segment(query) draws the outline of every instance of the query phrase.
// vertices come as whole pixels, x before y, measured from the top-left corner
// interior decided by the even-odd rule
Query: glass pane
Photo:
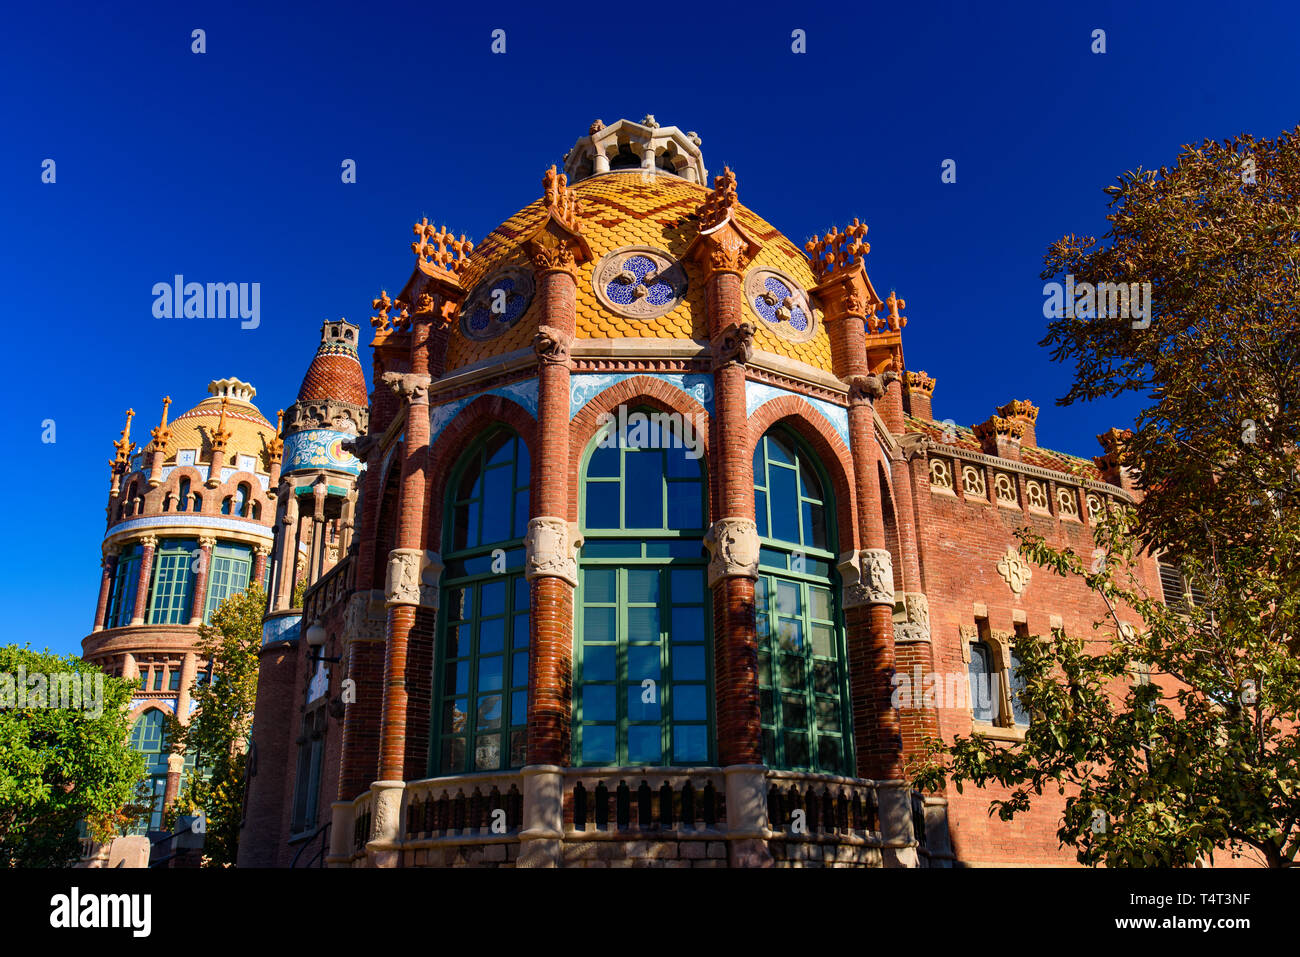
[[[620,453],[616,447],[605,448],[598,446],[589,457],[587,471],[587,475],[591,477],[609,477],[616,478],[620,477],[619,469]]]
[[[626,476],[625,481],[627,509],[626,527],[658,529],[665,527],[663,507],[663,468],[662,453],[655,451],[631,453],[626,454]]]
[[[445,654],[446,658],[455,658],[470,654],[471,648],[470,642],[471,624],[456,626],[450,626],[447,630],[447,646]]]
[[[813,654],[820,657],[835,657],[833,630],[829,625],[814,623],[810,627],[810,634]]]
[[[506,586],[504,581],[496,581],[480,585],[480,616],[485,617],[504,614],[506,610],[505,604]]]
[[[672,651],[672,669],[674,678],[681,680],[705,680],[705,657],[703,645],[680,645],[674,644]]]
[[[814,690],[821,694],[839,694],[839,679],[838,664],[831,662],[818,661],[813,664],[814,680]]]
[[[442,733],[459,733],[466,730],[468,710],[468,699],[463,698],[446,699],[444,703],[442,729]]]
[[[513,655],[512,660],[510,681],[512,686],[525,686],[528,681],[528,662],[529,656],[527,652],[520,652]]]
[[[675,640],[699,641],[703,639],[706,626],[705,613],[703,609],[698,607],[674,607],[671,613],[671,628],[670,635]]]
[[[480,735],[476,740],[475,751],[475,770],[493,770],[501,767],[500,734]]]
[[[582,721],[612,721],[616,719],[616,688],[612,685],[585,685],[582,694]]]
[[[486,544],[506,540],[511,536],[511,506],[513,498],[513,482],[512,469],[508,466],[486,469],[484,485],[482,533],[481,543]]]
[[[976,720],[990,722],[994,721],[995,711],[994,706],[995,700],[988,649],[981,643],[971,644],[971,660],[969,668],[970,694],[972,714]]]
[[[445,668],[445,674],[444,693],[451,695],[466,694],[469,689],[469,661],[462,661],[454,663],[448,663]]]
[[[702,485],[697,482],[677,482],[669,482],[667,486],[668,508],[668,527],[676,529],[704,528]]]
[[[799,467],[801,487],[801,493],[804,497],[820,501],[824,499],[821,483],[812,464],[805,455],[799,454]]]
[[[771,656],[770,652],[765,650],[758,653],[758,680],[761,685],[769,687],[772,685]]]
[[[844,773],[844,768],[841,739],[837,737],[825,736],[818,738],[818,753],[819,769],[826,773]]]
[[[619,500],[620,484],[612,482],[599,482],[589,481],[586,485],[586,502],[585,519],[586,527],[591,528],[615,529],[620,527]]]
[[[589,603],[613,603],[615,599],[616,573],[613,569],[602,569],[588,568],[583,571],[584,595],[584,600]]]
[[[642,543],[635,541],[616,541],[594,541],[586,542],[582,547],[581,553],[583,558],[591,559],[614,558],[638,558],[642,556]]]
[[[510,433],[500,432],[491,437],[486,444],[484,454],[488,465],[498,465],[511,462],[514,456],[514,438]]]
[[[510,754],[509,761],[511,767],[521,767],[525,765],[526,761],[526,731],[515,731],[510,734]]]
[[[616,609],[603,607],[586,607],[584,611],[584,623],[583,638],[584,642],[611,641],[615,640],[616,635],[615,622]]]
[[[584,764],[613,764],[616,760],[615,737],[615,729],[610,726],[584,726],[581,731],[582,737],[582,759]]]
[[[659,569],[629,569],[627,573],[628,581],[628,601],[632,603],[658,603],[659,581]]]
[[[627,716],[629,721],[659,721],[661,717],[660,702],[660,691],[656,682],[645,686],[639,683],[627,686]]]
[[[643,679],[649,678],[658,681],[660,676],[660,645],[633,645],[628,648],[628,680],[639,685]]]
[[[465,771],[465,741],[461,736],[444,739],[442,746],[441,761],[442,770],[446,773],[457,773]]]
[[[761,439],[755,447],[752,464],[752,469],[756,486],[765,487],[766,480],[764,468],[764,461],[763,450],[765,445],[765,441]]]
[[[801,729],[808,727],[808,720],[806,703],[802,695],[790,695],[786,694],[781,696],[782,714],[782,725],[788,729]]]
[[[804,648],[803,641],[802,624],[797,620],[778,619],[778,640],[779,646],[782,650],[792,652],[803,652]]]
[[[827,548],[826,516],[824,506],[805,502],[803,506],[804,524],[804,542],[807,546],[823,549]]]
[[[673,730],[673,762],[680,765],[685,764],[703,763],[708,760],[707,727],[700,725],[691,726],[675,726]]]
[[[804,659],[800,656],[782,654],[780,658],[780,678],[782,687],[800,689],[804,688]]]
[[[707,717],[707,703],[704,685],[683,685],[673,684],[672,691],[673,719],[679,721],[705,721]]]
[[[659,612],[657,607],[629,607],[627,611],[628,631],[628,639],[633,640],[656,640],[660,635],[660,629]]]
[[[776,608],[778,615],[787,616],[796,616],[801,614],[800,595],[800,587],[796,583],[781,581],[777,581],[777,595]]]
[[[582,676],[584,681],[612,681],[615,677],[615,653],[616,649],[612,646],[588,647],[583,648]]]
[[[512,694],[510,706],[510,723],[513,725],[525,725],[527,717],[527,691],[517,691]]]
[[[839,732],[840,728],[840,713],[838,700],[818,698],[815,702],[815,707],[817,719],[817,726],[819,731]]]
[[[759,536],[764,538],[771,537],[768,521],[767,506],[767,493],[764,491],[755,490],[755,503],[757,532]]]
[[[476,730],[498,730],[501,726],[503,700],[501,694],[481,696],[478,700],[476,711]]]
[[[785,764],[792,767],[809,767],[809,756],[808,739],[805,733],[786,732],[784,736],[785,752]]]
[[[808,591],[810,607],[809,612],[811,618],[827,621],[832,621],[831,592],[827,589],[809,585]]]
[[[480,623],[479,641],[479,654],[501,652],[504,647],[505,618],[493,618],[485,620]]]
[[[665,453],[667,475],[671,478],[701,478],[701,463],[703,459],[703,436],[692,431],[688,434],[682,435],[673,434],[672,443],[681,447],[668,449]]]
[[[631,726],[628,730],[628,759],[630,764],[656,764],[660,762],[662,757],[661,729],[657,726]]]
[[[765,437],[766,454],[769,461],[794,465],[794,456],[791,447],[783,437],[774,434],[770,434]]]
[[[702,603],[704,592],[704,574],[701,570],[683,569],[671,569],[670,574],[671,599],[674,604],[695,603]]]
[[[776,766],[776,756],[775,733],[769,730],[763,730],[762,735],[763,751],[765,763],[770,766]]]
[[[799,536],[799,517],[796,509],[798,503],[795,474],[792,470],[773,467],[770,471],[771,520],[772,524],[770,538],[799,544],[801,540]]]
[[[502,688],[502,680],[503,658],[499,654],[490,656],[480,657],[478,665],[478,690],[498,690]]]
[[[529,643],[529,616],[525,614],[514,616],[512,644],[514,648],[518,648],[527,647]]]
[[[763,689],[759,691],[760,699],[760,723],[764,725],[770,725],[774,723],[773,702],[773,692],[767,689]]]
[[[529,517],[529,490],[526,488],[515,493],[513,538],[523,538],[526,534]]]

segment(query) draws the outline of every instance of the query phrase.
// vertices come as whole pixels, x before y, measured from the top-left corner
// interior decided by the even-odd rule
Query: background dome
[[[686,296],[669,313],[653,318],[630,318],[613,312],[599,300],[593,288],[593,272],[606,254],[630,246],[658,247],[680,261],[698,230],[697,212],[710,190],[666,172],[647,177],[640,170],[591,176],[571,186],[580,199],[583,235],[592,249],[592,260],[577,267],[576,338],[585,340],[633,337],[708,340],[704,277],[696,265],[683,263],[689,281]],[[511,217],[477,245],[461,282],[470,293],[483,280],[504,267],[532,268],[522,242],[546,215],[541,198]],[[541,299],[536,294],[516,324],[492,339],[474,340],[454,325],[447,353],[448,371],[529,346],[540,322]],[[816,282],[804,252],[760,216],[738,204],[734,216],[764,247],[748,268],[765,267],[787,274],[807,292]],[[755,346],[828,372],[831,368],[831,352],[820,309],[815,309],[817,329],[808,341],[794,343],[776,333],[749,308],[746,318],[756,326]]]
[[[212,381],[208,387],[210,396],[191,409],[176,417],[169,424],[171,434],[165,452],[164,465],[175,465],[178,451],[198,449],[197,462],[209,462],[212,454],[211,437],[220,422],[222,397],[226,398],[226,429],[232,434],[226,448],[226,463],[233,467],[237,455],[256,456],[258,471],[269,472],[268,446],[277,433],[275,428],[250,401],[256,390],[235,378]]]

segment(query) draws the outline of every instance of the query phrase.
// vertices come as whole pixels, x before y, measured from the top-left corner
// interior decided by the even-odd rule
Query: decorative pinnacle
[[[575,191],[568,187],[566,173],[557,173],[557,166],[553,164],[545,173],[543,179],[544,203],[548,210],[561,225],[573,232],[581,232],[579,200]]]
[[[906,301],[897,297],[892,290],[886,301],[888,308],[888,315],[886,319],[890,330],[897,332],[906,326],[907,318],[899,314],[899,308],[906,308]]]
[[[281,433],[283,425],[284,411],[285,410],[281,409],[277,411],[277,421],[276,432],[273,438],[268,445],[269,458],[272,463],[277,463],[282,461],[284,442],[281,437]]]
[[[727,218],[738,203],[737,179],[730,167],[724,167],[723,173],[714,179],[714,188],[709,194],[699,212],[701,222],[700,227],[702,231],[710,230],[718,226]]]
[[[833,273],[848,267],[869,253],[870,245],[862,239],[867,234],[868,227],[856,218],[842,233],[835,226],[820,239],[808,241],[805,245],[816,279],[820,283]]]
[[[116,462],[125,463],[129,457],[134,446],[130,439],[130,432],[131,422],[134,415],[134,410],[129,408],[126,412],[126,422],[121,434],[121,438],[113,443],[116,449]]]
[[[159,426],[151,430],[152,443],[154,450],[160,450],[165,447],[170,437],[170,431],[167,424],[168,409],[172,401],[168,395],[163,401],[163,405],[162,418]]]
[[[407,304],[399,300],[394,300],[389,297],[385,290],[381,290],[380,296],[372,301],[372,307],[377,310],[377,315],[371,317],[370,321],[377,333],[387,333],[395,330],[405,330],[409,325],[410,318]],[[389,312],[395,309],[398,313],[390,318]]]
[[[997,413],[1002,416],[1013,418],[1022,418],[1032,423],[1036,421],[1040,410],[1028,400],[1013,400],[997,408]]]
[[[413,229],[418,241],[411,244],[411,249],[422,263],[438,266],[454,274],[459,274],[467,267],[469,255],[473,252],[473,243],[462,233],[458,239],[444,227],[438,228],[428,222],[427,217],[423,217],[421,222],[414,224]]]
[[[652,129],[658,128],[660,124],[657,121],[653,114],[646,114],[641,123],[641,125]]]
[[[909,371],[907,373],[907,384],[909,391],[914,391],[923,393],[928,395],[932,395],[938,381],[931,377],[924,371]]]
[[[211,442],[214,451],[223,450],[226,444],[231,437],[231,433],[226,429],[226,416],[228,400],[224,395],[221,400],[219,420],[217,428],[213,431]]]
[[[604,129],[605,125],[602,120],[598,118],[593,122],[589,128],[589,135],[594,135]]]

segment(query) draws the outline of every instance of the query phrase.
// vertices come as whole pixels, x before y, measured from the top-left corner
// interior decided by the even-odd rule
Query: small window
[[[993,667],[991,650],[984,641],[971,642],[969,672],[971,709],[974,720],[987,723],[994,723],[997,713],[997,693],[998,685]]]
[[[153,679],[152,690],[157,691],[162,690],[164,675],[164,668],[161,666],[153,669]]]
[[[179,664],[168,667],[168,688],[172,691],[178,691],[180,687],[181,671]]]

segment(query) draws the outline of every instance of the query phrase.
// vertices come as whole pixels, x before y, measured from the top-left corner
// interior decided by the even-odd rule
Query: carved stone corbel
[[[704,544],[710,555],[708,570],[708,583],[711,587],[724,577],[747,577],[756,580],[758,573],[759,551],[759,539],[755,520],[741,517],[725,517],[714,522],[704,537]]]
[[[387,372],[383,374],[382,381],[390,387],[395,393],[407,399],[410,405],[427,405],[431,378],[426,374]]]
[[[931,637],[928,602],[927,596],[921,593],[904,593],[900,595],[903,606],[903,620],[894,622],[895,641],[904,643],[930,641]]]
[[[751,360],[753,352],[753,339],[755,332],[753,324],[746,322],[729,324],[711,343],[713,368],[718,369],[734,364],[745,365]]]
[[[540,516],[529,520],[525,541],[525,579],[531,582],[538,577],[557,577],[576,587],[578,583],[576,553],[583,540],[576,528],[562,518],[549,516]]]
[[[541,363],[552,364],[564,364],[569,360],[572,338],[559,329],[551,326],[540,325],[531,345]]]
[[[380,443],[380,436],[367,433],[343,440],[341,444],[342,449],[350,453],[360,460],[365,461],[370,451]]]
[[[908,433],[899,437],[896,441],[905,460],[909,461],[913,459],[927,455],[933,444],[929,437],[922,433]]]
[[[442,569],[442,564],[437,554],[416,548],[397,548],[389,553],[385,586],[385,606],[406,605],[438,609],[438,592],[437,581]]]
[[[844,584],[844,607],[848,608],[863,605],[894,605],[892,558],[887,549],[864,549],[856,552],[847,553],[841,557],[839,568]]]

